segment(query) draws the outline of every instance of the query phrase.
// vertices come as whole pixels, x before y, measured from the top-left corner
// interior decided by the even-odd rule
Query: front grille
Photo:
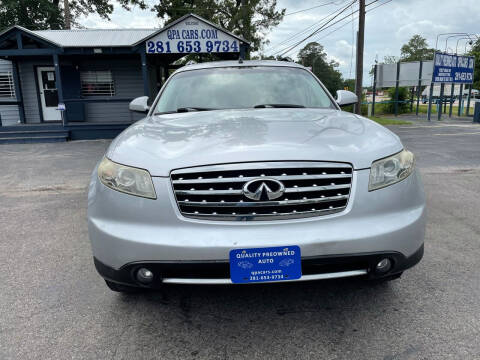
[[[269,162],[267,163],[244,163],[209,166],[190,168],[172,171],[171,178],[174,192],[181,214],[186,217],[210,220],[251,221],[300,218],[325,215],[340,212],[346,208],[349,198],[352,182],[352,166],[344,163],[312,162]],[[256,184],[271,183],[270,179],[276,180],[284,184],[284,194],[273,200],[266,199],[263,195],[258,201],[247,198],[244,193],[243,188],[249,181],[260,179],[252,185],[255,190]]]

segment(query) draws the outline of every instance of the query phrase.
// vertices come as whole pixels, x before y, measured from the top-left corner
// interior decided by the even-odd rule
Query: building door
[[[43,116],[43,121],[57,121],[61,120],[61,114],[59,110],[57,110],[58,104],[58,92],[55,81],[56,77],[54,67],[38,67],[37,70],[39,92]]]

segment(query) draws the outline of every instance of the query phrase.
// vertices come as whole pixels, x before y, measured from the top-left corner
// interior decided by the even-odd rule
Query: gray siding
[[[143,96],[143,82],[141,69],[140,56],[136,59],[102,60],[93,61],[89,60],[81,65],[81,70],[87,71],[90,70],[111,70],[115,89],[115,96],[112,98],[134,98],[139,96]],[[142,114],[134,113],[128,110],[128,102],[118,102],[114,103],[87,103],[85,107],[86,121],[95,123],[102,122],[133,122],[142,118]],[[93,99],[96,97],[89,97]]]
[[[35,78],[36,76],[36,72],[34,66],[52,66],[52,61],[46,60],[20,60],[18,64],[19,66],[19,72],[24,104],[25,119],[26,123],[40,123],[40,112],[41,110],[38,103],[38,91]]]
[[[18,105],[0,105],[0,115],[2,126],[16,125],[20,119]],[[0,59],[0,73],[7,72],[12,72],[12,62]],[[16,100],[16,98],[10,98],[2,97],[0,100]],[[18,91],[16,88],[16,93]]]
[[[85,110],[86,120],[88,122],[98,123],[113,122],[134,122],[142,118],[142,114],[138,113],[131,112],[128,108],[129,103],[125,102],[119,102],[115,103],[95,103],[86,104]]]
[[[9,126],[16,125],[19,123],[20,119],[19,109],[17,105],[0,105],[0,114],[2,125],[3,126]]]
[[[140,56],[138,58],[100,59],[90,58],[79,63],[80,70],[111,70],[114,82],[115,90],[115,96],[112,98],[123,98],[132,99],[139,96],[143,96],[143,82],[141,69]],[[38,102],[38,92],[36,80],[36,66],[52,66],[52,61],[46,58],[42,59],[20,59],[18,65],[24,105],[25,119],[26,123],[41,123],[41,118],[40,113],[41,109]],[[129,111],[128,106],[128,102],[101,102],[97,103],[85,103],[85,110],[86,122],[100,123],[111,122],[133,122],[141,119],[143,115]],[[16,124],[19,119],[18,107],[9,105],[0,106],[0,112],[3,124]],[[3,66],[12,65],[8,62],[3,65],[0,61],[0,72]],[[69,59],[62,60],[62,64],[71,63]],[[95,97],[90,97],[86,99],[95,99]]]

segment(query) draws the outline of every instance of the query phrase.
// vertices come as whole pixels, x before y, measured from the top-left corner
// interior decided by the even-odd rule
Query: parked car
[[[152,104],[148,107],[146,96],[136,99],[130,103],[131,110],[147,112],[146,117],[128,128],[114,140],[92,174],[88,197],[88,226],[96,269],[112,290],[127,292],[159,287],[168,283],[195,284],[220,284],[315,280],[356,276],[378,280],[392,280],[422,259],[425,225],[425,197],[413,154],[404,148],[399,138],[389,130],[366,118],[339,110],[341,106],[357,103],[357,96],[347,91],[339,90],[336,101],[317,78],[305,68],[294,63],[269,61],[228,61],[190,65],[177,70],[168,80]]]

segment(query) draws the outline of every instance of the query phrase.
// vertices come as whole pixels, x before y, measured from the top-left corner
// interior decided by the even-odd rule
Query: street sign
[[[432,82],[437,83],[457,83],[472,84],[474,76],[474,58],[475,57],[441,53],[437,52],[435,55]]]

